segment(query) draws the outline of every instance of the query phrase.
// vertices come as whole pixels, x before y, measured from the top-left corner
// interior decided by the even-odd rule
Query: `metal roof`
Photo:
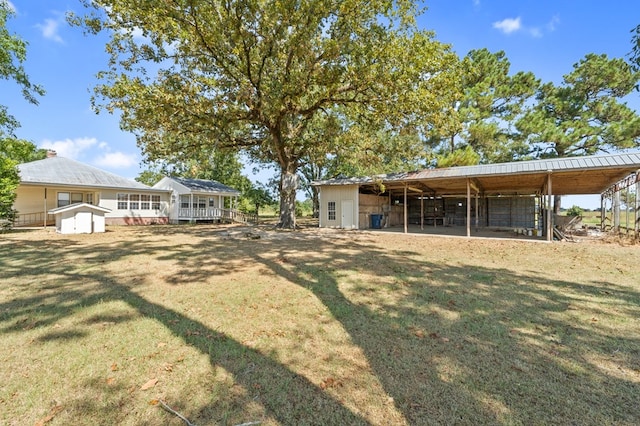
[[[22,185],[23,184],[57,185],[62,186],[77,186],[101,188],[107,188],[159,192],[159,190],[151,188],[143,184],[99,169],[67,158],[55,156],[48,158],[18,165]]]
[[[400,189],[407,185],[411,191],[431,193],[442,195],[454,195],[466,193],[467,178],[484,194],[500,193],[533,194],[542,192],[550,173],[552,177],[552,192],[556,195],[583,194],[593,194],[602,193],[611,185],[640,169],[640,152],[608,155],[560,158],[434,169],[427,169],[418,171],[380,175],[370,177],[340,178],[313,182],[314,186],[355,185],[372,187],[382,182],[387,190]]]
[[[188,188],[192,191],[207,192],[224,193],[230,193],[240,195],[240,191],[213,180],[196,179],[192,179],[175,177],[171,177],[171,179],[179,183]]]
[[[75,203],[56,208],[49,210],[48,214],[55,214],[62,213],[67,211],[80,210],[91,210],[99,212],[106,213],[111,212],[111,209],[86,203]]]

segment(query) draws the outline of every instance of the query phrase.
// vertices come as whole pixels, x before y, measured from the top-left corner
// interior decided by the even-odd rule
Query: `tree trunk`
[[[312,200],[313,214],[313,218],[319,218],[320,207],[319,192],[318,188],[314,186],[311,188],[312,192]]]
[[[280,207],[280,218],[277,227],[284,229],[295,229],[296,225],[295,209],[296,195],[298,184],[298,177],[296,171],[283,168],[281,174]]]

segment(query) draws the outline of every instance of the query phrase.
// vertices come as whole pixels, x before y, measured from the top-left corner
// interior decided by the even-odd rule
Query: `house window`
[[[120,210],[127,210],[128,208],[128,194],[124,193],[118,193],[117,196],[117,208]]]
[[[203,209],[207,208],[206,207],[206,198],[202,197],[198,197],[198,208]]]
[[[150,195],[146,194],[142,194],[141,196],[140,194],[141,209],[144,210],[149,210],[150,208]]]
[[[336,219],[336,202],[332,201],[331,201],[329,202],[328,203],[328,210],[327,208],[328,214],[328,220],[331,221],[335,221]]]
[[[71,193],[71,203],[82,203],[83,199],[83,194],[81,193]]]
[[[138,194],[129,194],[129,209],[132,210],[138,210],[140,207],[139,200],[140,202],[140,195]]]
[[[57,207],[61,207],[66,206],[70,204],[70,193],[68,192],[58,192],[57,197]]]
[[[153,209],[160,210],[160,195],[139,194],[117,193],[117,208],[120,210],[146,210]],[[89,202],[89,198],[87,198],[87,202]]]
[[[190,199],[189,195],[181,195],[180,198],[181,208],[190,208]]]
[[[93,195],[92,193],[88,193],[87,195],[86,193],[86,202],[89,204],[94,204],[93,199]]]
[[[215,199],[212,197],[210,197],[208,201],[209,205],[210,209],[211,208],[215,207]]]

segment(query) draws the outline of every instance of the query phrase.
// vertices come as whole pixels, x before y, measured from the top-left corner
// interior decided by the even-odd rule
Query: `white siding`
[[[107,218],[141,218],[150,219],[167,217],[169,212],[169,193],[146,192],[133,190],[103,190],[100,194],[100,201],[99,206],[107,208],[112,211],[104,216]],[[160,195],[160,209],[136,209],[118,210],[117,193],[136,194],[141,194]],[[138,204],[140,207],[141,203]]]
[[[342,227],[341,221],[342,219],[342,201],[352,201],[353,209],[352,215],[355,228],[359,228],[358,219],[358,207],[359,203],[358,198],[358,185],[346,185],[342,186],[320,186],[320,216],[319,227],[338,228]],[[335,202],[336,210],[335,220],[329,220],[328,215],[328,202]]]
[[[20,185],[16,192],[17,196],[13,207],[21,214],[39,213],[45,211],[45,186],[40,186]],[[57,203],[58,199],[58,193],[63,192],[71,194],[82,194],[82,202],[87,202],[87,195],[93,196],[93,203],[96,203],[97,190],[93,189],[78,187],[73,188],[56,186],[46,186],[46,211],[58,207]]]

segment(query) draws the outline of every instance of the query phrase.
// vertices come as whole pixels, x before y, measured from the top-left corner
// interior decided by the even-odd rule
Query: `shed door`
[[[354,228],[354,223],[353,200],[343,200],[341,203],[341,227],[347,229]]]
[[[89,211],[77,211],[75,215],[75,233],[92,233],[92,213]]]

